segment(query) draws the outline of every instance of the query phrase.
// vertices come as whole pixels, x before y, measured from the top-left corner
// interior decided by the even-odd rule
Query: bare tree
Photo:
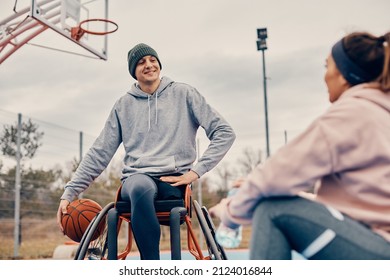
[[[226,196],[231,187],[231,182],[237,179],[237,174],[236,170],[226,163],[222,163],[215,169],[213,179],[214,177],[213,183],[215,191],[216,196],[220,199],[221,199]]]
[[[251,172],[256,166],[262,162],[262,155],[261,150],[256,150],[252,148],[248,147],[243,150],[242,156],[238,159],[238,163],[240,171],[242,172],[243,176],[245,176]]]
[[[21,158],[33,158],[38,148],[42,145],[41,140],[44,134],[45,133],[38,130],[39,126],[35,124],[30,119],[26,122],[22,122],[21,133]],[[9,157],[16,158],[17,148],[17,140],[18,130],[17,125],[3,125],[3,131],[0,137],[0,146],[2,154]]]

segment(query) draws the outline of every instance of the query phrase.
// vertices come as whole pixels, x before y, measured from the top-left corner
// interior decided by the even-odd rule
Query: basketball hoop
[[[95,35],[104,35],[112,33],[118,30],[118,24],[110,20],[106,19],[88,19],[80,22],[78,26],[74,27],[71,28],[71,37],[78,42],[85,33]],[[112,29],[105,31],[96,31],[88,29],[82,26],[90,22],[103,22],[112,26]]]

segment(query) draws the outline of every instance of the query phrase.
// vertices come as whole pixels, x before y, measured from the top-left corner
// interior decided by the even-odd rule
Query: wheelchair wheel
[[[202,210],[199,204],[195,199],[193,202],[194,209],[196,214],[203,233],[205,237],[207,246],[210,254],[211,258],[215,260],[222,260],[227,259],[221,246],[216,242],[215,235],[213,237],[212,229],[211,231],[210,224],[211,220],[209,216],[205,216],[205,212],[203,211]],[[207,210],[206,209],[206,214],[208,214]],[[208,218],[209,222],[207,220]]]
[[[114,201],[105,206],[91,222],[88,227],[81,240],[77,251],[74,260],[102,260],[107,259],[108,250],[107,245],[107,217],[108,211],[114,207]],[[100,229],[100,231],[102,226],[103,228],[102,232],[97,239],[93,239],[97,230]],[[101,225],[102,222],[105,225]]]
[[[228,259],[223,247],[216,241],[216,229],[208,211],[206,207],[204,206],[200,209],[202,209],[203,215],[204,215],[214,241],[215,241],[216,244],[219,252],[220,252],[222,261],[223,260],[227,260]]]

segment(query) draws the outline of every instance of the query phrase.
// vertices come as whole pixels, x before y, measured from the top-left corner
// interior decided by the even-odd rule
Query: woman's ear
[[[341,89],[342,89],[342,93],[343,92],[351,87],[351,86],[348,82],[338,70],[338,77],[337,79]]]

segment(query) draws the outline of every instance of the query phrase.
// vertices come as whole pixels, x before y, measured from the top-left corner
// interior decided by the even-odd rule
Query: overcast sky
[[[124,0],[109,0],[109,17],[120,25],[118,31],[109,36],[107,61],[89,58],[27,45],[21,48],[0,65],[0,110],[18,113],[97,136],[101,129],[114,102],[128,90],[134,81],[127,71],[127,51],[140,41],[149,44],[158,52],[163,66],[162,73],[174,80],[194,85],[218,111],[231,123],[237,134],[237,139],[226,159],[233,161],[245,147],[266,150],[265,137],[262,66],[262,55],[256,48],[257,28],[267,27],[268,31],[266,58],[267,86],[271,153],[284,144],[286,131],[288,140],[295,136],[328,107],[327,91],[323,80],[325,60],[332,45],[349,31],[364,30],[380,35],[390,30],[390,0],[329,0],[325,1],[307,0],[266,1],[262,0],[150,0],[146,1]],[[66,50],[71,50],[66,39],[51,31],[47,31],[30,42],[55,47],[59,44]],[[0,21],[13,13],[14,0],[2,0],[0,4]],[[19,10],[29,4],[30,0],[21,0],[17,2]],[[202,150],[207,146],[206,141],[201,141]],[[78,45],[74,50],[72,44],[72,51],[77,50],[84,53]]]

